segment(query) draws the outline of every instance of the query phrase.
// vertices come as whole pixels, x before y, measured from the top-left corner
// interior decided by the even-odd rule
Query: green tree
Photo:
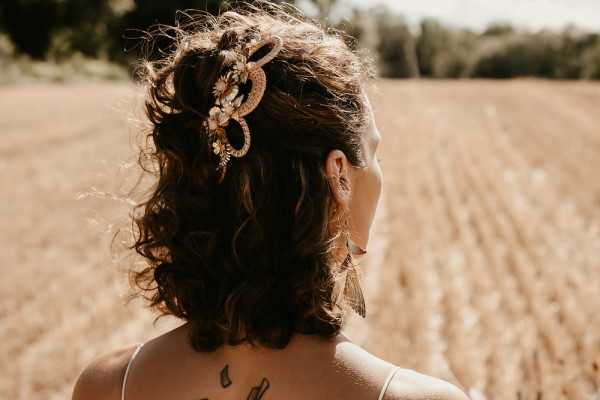
[[[424,18],[420,23],[420,32],[416,42],[416,50],[419,66],[420,74],[424,76],[434,76],[434,67],[439,56],[449,45],[449,40],[450,32],[436,20],[432,18]]]
[[[379,60],[379,68],[383,76],[395,78],[419,77],[419,72],[418,63],[415,45],[415,39],[407,23],[402,15],[394,14],[388,7],[380,6],[372,11],[373,18],[376,22],[376,28],[378,39],[376,48]]]
[[[556,69],[560,55],[560,40],[555,33],[541,31],[534,34],[518,34],[497,42],[495,46],[491,46],[481,53],[473,69],[473,76],[488,78],[511,78],[519,76],[536,76],[550,78],[556,78]]]
[[[585,50],[582,55],[582,69],[580,77],[584,79],[600,79],[600,40],[592,47],[590,47]]]
[[[576,31],[575,27],[571,26],[563,31],[561,37],[561,46],[556,69],[556,77],[563,79],[578,79],[588,75],[584,70],[590,71],[590,68],[595,68],[590,63],[594,64],[589,57],[594,51],[593,49],[600,45],[600,34],[594,33],[589,33],[583,34]]]
[[[13,0],[0,3],[0,24],[15,45],[17,51],[28,54],[33,57],[40,59],[45,57],[53,36],[56,30],[63,13],[64,4],[58,0]]]
[[[104,0],[69,0],[63,2],[63,7],[61,17],[57,22],[48,52],[48,55],[55,59],[67,58],[74,53],[80,53],[89,57],[100,57],[107,58],[112,39],[110,29],[116,22],[117,16],[111,6],[111,2]]]
[[[102,55],[114,60],[126,61],[126,56],[122,50],[135,45],[133,38],[139,39],[152,25],[159,24],[171,25],[175,23],[177,10],[197,9],[216,14],[222,7],[239,2],[235,0],[228,1],[216,0],[134,0],[131,4],[118,0],[12,0],[0,2],[0,30],[6,32],[18,51],[39,59],[45,58],[50,54],[54,58],[67,57],[76,51],[91,57]],[[284,1],[272,0],[279,3]]]
[[[514,33],[514,29],[512,25],[508,23],[502,22],[498,22],[489,24],[481,36],[502,36]]]
[[[134,5],[119,21],[113,29],[114,43],[118,43],[118,47],[113,48],[113,58],[135,58],[140,56],[140,45],[147,36],[147,32],[159,24],[168,25],[177,24],[178,18],[182,18],[185,23],[185,14],[178,14],[178,10],[184,12],[198,10],[216,15],[228,7],[240,2],[233,0],[171,0],[167,1],[145,0],[135,0]],[[152,57],[159,57],[160,53],[170,46],[172,42],[168,37],[164,36],[155,39],[152,54],[143,54]],[[275,3],[293,3],[293,0],[270,0]],[[121,50],[125,50],[125,55]]]
[[[433,18],[425,18],[421,20],[419,33],[416,43],[416,50],[418,59],[420,75],[438,78],[456,78],[467,77],[471,68],[473,59],[472,55],[477,45],[479,38],[477,34],[467,29],[449,29]]]

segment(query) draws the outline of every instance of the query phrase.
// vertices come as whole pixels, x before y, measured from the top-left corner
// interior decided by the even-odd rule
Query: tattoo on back
[[[263,378],[260,384],[260,385],[253,387],[250,392],[247,398],[247,400],[260,400],[269,387],[269,381],[265,378]]]
[[[267,378],[263,377],[259,385],[252,387],[248,395],[247,400],[261,400],[264,395],[270,386],[269,380]],[[227,363],[224,368],[221,370],[220,375],[221,387],[226,388],[228,387],[233,383],[229,376],[229,366]],[[207,398],[202,398],[199,400],[210,400]]]
[[[220,377],[221,384],[223,388],[225,388],[231,385],[232,383],[231,379],[229,378],[228,369],[228,364],[226,364],[224,368],[221,370]]]

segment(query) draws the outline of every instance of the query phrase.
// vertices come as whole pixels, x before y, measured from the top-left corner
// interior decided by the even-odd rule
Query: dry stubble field
[[[600,142],[600,84],[517,80],[505,82],[475,81],[382,81],[370,92],[383,142],[381,146],[385,185],[363,278],[368,304],[366,321],[351,318],[347,333],[367,349],[399,365],[452,381],[467,390],[473,399],[600,399]],[[129,114],[140,115],[140,102],[133,87],[124,83],[54,86],[37,85],[0,88],[2,216],[3,269],[0,284],[0,399],[68,399],[76,375],[94,356],[139,341],[146,340],[181,323],[167,318],[152,326],[153,315],[138,302],[126,303],[128,253],[109,251],[110,240],[117,227],[127,227],[130,206],[124,195],[135,179],[134,148],[136,130]]]

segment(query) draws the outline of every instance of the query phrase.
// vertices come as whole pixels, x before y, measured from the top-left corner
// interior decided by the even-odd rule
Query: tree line
[[[560,31],[544,30],[533,32],[520,30],[503,23],[491,24],[482,33],[467,29],[451,28],[432,18],[422,19],[417,27],[410,26],[402,15],[395,13],[382,5],[368,10],[356,9],[350,17],[331,25],[348,33],[355,41],[349,40],[349,45],[365,47],[376,57],[380,76],[399,78],[413,77],[450,78],[509,78],[523,76],[533,76],[556,79],[600,79],[600,33],[581,31],[571,26]],[[127,65],[139,55],[140,38],[153,24],[174,24],[176,10],[198,9],[217,14],[223,5],[222,0],[175,0],[163,1],[141,0],[14,0],[0,3],[0,33],[9,39],[18,55],[26,55],[34,59],[47,59],[60,62],[76,54]],[[312,0],[321,14],[320,23],[327,23],[326,13],[330,11],[335,0]]]
[[[401,16],[395,15],[385,8],[370,11],[368,16],[357,14],[353,19],[357,36],[361,37],[374,29],[368,26],[374,26],[376,38],[374,42],[382,75],[393,77],[412,77],[419,76],[437,78],[509,78],[525,76],[533,76],[554,79],[600,79],[600,33],[581,30],[571,25],[559,31],[546,29],[534,31],[522,30],[505,23],[493,23],[480,33],[469,29],[450,28],[432,18],[422,19],[415,33]],[[365,26],[365,21],[370,18],[375,21]]]

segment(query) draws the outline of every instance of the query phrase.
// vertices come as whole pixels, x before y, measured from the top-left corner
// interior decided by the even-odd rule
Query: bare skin
[[[382,191],[382,173],[377,154],[378,147],[381,137],[368,99],[365,95],[367,107],[367,123],[365,131],[362,137],[362,149],[366,164],[366,168],[352,166],[342,151],[338,150],[331,151],[326,159],[325,168],[335,200],[339,209],[348,216],[352,240],[363,249],[368,249],[369,236],[375,213]]]
[[[258,400],[284,399],[289,400],[334,400],[339,399],[376,400],[387,377],[394,365],[367,352],[343,334],[327,339],[309,335],[295,335],[285,349],[253,348],[248,345],[223,346],[211,353],[199,353],[193,350],[187,341],[188,323],[147,342],[134,360],[127,379],[126,400],[205,400],[237,399]],[[327,157],[325,167],[338,207],[349,215],[352,240],[364,249],[368,249],[369,233],[382,188],[382,176],[376,153],[380,137],[369,105],[369,123],[363,138],[363,149],[368,166],[363,169],[352,166],[342,151],[334,150]],[[86,368],[77,381],[73,394],[73,400],[117,400],[121,398],[121,385],[125,368],[136,347],[129,347],[101,356]],[[468,400],[461,390],[445,381],[427,376],[408,369],[399,369],[386,391],[385,400]]]
[[[309,399],[376,399],[387,376],[393,365],[369,353],[353,343],[343,333],[329,340],[307,335],[296,335],[284,350],[260,348],[253,349],[246,345],[236,346],[224,346],[211,353],[196,353],[186,341],[187,323],[180,327],[148,341],[136,357],[128,377],[126,395],[127,400],[150,400],[169,399],[192,400],[250,399],[254,400],[285,399],[292,400]],[[100,357],[86,369],[75,386],[73,400],[120,399],[121,383],[125,367],[135,348],[128,347]],[[385,400],[437,399],[442,400],[463,400],[467,397],[457,388],[445,381],[423,375],[407,369],[400,369],[386,392]],[[226,368],[228,379],[223,380],[220,375]]]

